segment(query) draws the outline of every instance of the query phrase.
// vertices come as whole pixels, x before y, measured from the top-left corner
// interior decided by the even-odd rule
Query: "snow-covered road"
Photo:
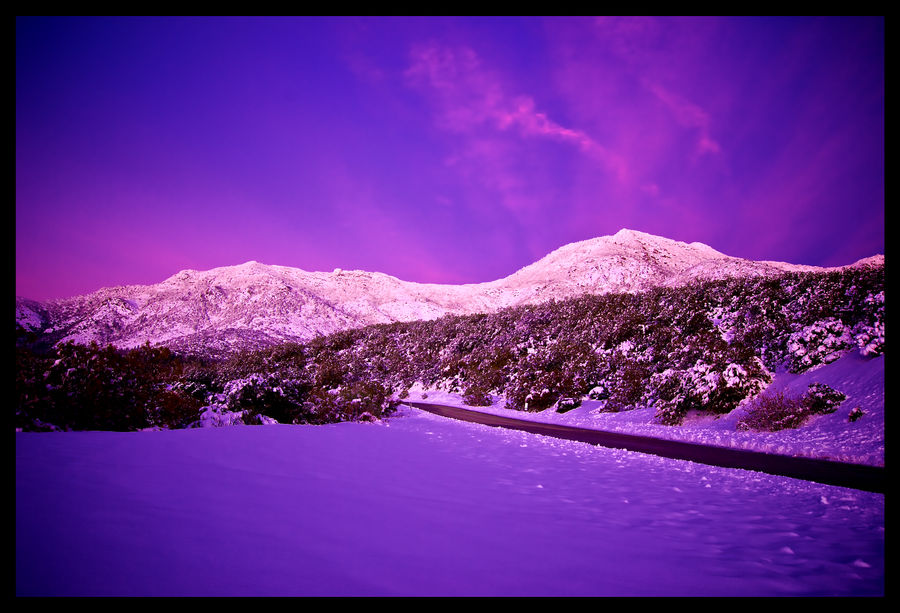
[[[430,403],[406,400],[407,405],[438,415],[459,420],[524,431],[569,440],[580,441],[597,445],[722,467],[757,471],[827,484],[884,493],[887,488],[884,467],[761,452],[654,437],[634,435],[537,420],[521,419],[480,411],[475,407]]]
[[[884,595],[884,495],[737,470],[723,469],[455,421],[405,407],[399,416],[381,424],[243,427],[139,433],[88,432],[16,434],[16,595],[674,595]]]

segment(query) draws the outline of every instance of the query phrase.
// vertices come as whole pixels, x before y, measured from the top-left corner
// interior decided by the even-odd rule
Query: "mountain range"
[[[449,314],[469,314],[491,312],[506,307],[567,298],[587,293],[637,292],[660,286],[675,287],[699,280],[833,270],[826,268],[767,261],[752,261],[725,255],[701,243],[685,243],[623,228],[616,234],[568,244],[503,279],[477,284],[449,285],[408,282],[382,273],[336,269],[332,272],[309,272],[296,268],[251,262],[204,271],[184,270],[157,284],[105,288],[89,294],[41,303],[20,297],[16,299],[16,324],[51,343],[66,341],[132,347],[146,344],[167,346],[177,351],[213,355],[237,349],[257,348],[287,341],[306,341],[316,336],[373,324],[436,318]],[[880,254],[850,265],[884,264]]]

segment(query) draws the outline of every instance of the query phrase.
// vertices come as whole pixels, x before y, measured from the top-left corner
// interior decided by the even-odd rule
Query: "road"
[[[884,494],[886,485],[883,467],[854,464],[819,459],[771,454],[740,449],[704,445],[693,443],[523,420],[446,405],[416,401],[404,401],[403,404],[446,417],[497,427],[510,428],[548,436],[682,460],[686,460],[721,467],[750,470],[844,487]]]

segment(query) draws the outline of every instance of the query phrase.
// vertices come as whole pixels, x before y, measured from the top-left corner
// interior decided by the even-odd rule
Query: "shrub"
[[[867,295],[860,306],[863,320],[857,323],[855,338],[862,354],[868,356],[880,355],[884,353],[884,290],[877,293]]]
[[[556,412],[559,413],[565,413],[569,411],[573,410],[577,408],[581,405],[581,399],[565,397],[558,400]]]
[[[737,424],[737,430],[775,431],[796,428],[802,425],[813,415],[833,413],[847,396],[822,383],[812,383],[802,396],[790,395],[783,391],[763,393],[751,401],[747,408],[747,413]]]
[[[846,395],[822,383],[813,383],[808,386],[808,389],[803,399],[805,405],[811,414],[823,414],[835,412],[840,404],[846,399]]]
[[[400,403],[391,397],[391,391],[378,382],[357,382],[338,389],[328,390],[321,388],[315,388],[303,404],[303,414],[305,421],[294,421],[294,423],[316,423],[320,424],[344,421],[353,421],[379,419],[391,415]]]
[[[246,418],[243,423],[262,423],[258,416],[265,416],[281,423],[305,423],[306,417],[303,410],[303,402],[308,391],[308,385],[303,381],[280,378],[274,374],[264,375],[256,375],[228,382],[224,388],[224,399],[230,411],[243,411]]]
[[[557,402],[561,395],[560,391],[553,383],[553,374],[541,371],[537,373],[525,372],[523,377],[512,381],[506,390],[507,407],[528,412],[540,412],[552,406]]]
[[[789,395],[783,391],[764,393],[752,400],[747,408],[747,413],[737,424],[737,430],[775,431],[798,427],[805,421],[808,416],[801,397]]]
[[[669,369],[653,375],[650,379],[650,393],[656,409],[655,417],[657,422],[666,425],[679,425],[689,409],[695,409],[714,414],[725,414],[736,408],[743,399],[758,394],[771,380],[771,375],[757,358],[752,358],[746,362],[747,368],[739,364],[730,363],[720,370],[702,360],[698,361],[688,369],[680,370]]]
[[[599,384],[591,388],[588,393],[588,398],[591,400],[605,400],[609,398],[609,392],[603,384]]]
[[[616,371],[609,375],[606,382],[610,390],[610,395],[608,405],[612,410],[619,411],[636,406],[642,402],[647,389],[647,383],[650,377],[650,372],[647,366],[631,359],[620,359],[621,364]]]
[[[198,419],[188,427],[202,428],[219,427],[238,425],[243,425],[244,412],[240,411],[229,411],[225,405],[214,403],[201,408]]]
[[[467,389],[463,396],[464,403],[470,406],[490,406],[493,401],[486,389],[479,385],[474,385],[467,388]]]
[[[787,344],[789,366],[792,372],[801,372],[819,364],[827,364],[834,361],[855,344],[850,332],[842,322],[835,318],[828,318],[816,322],[790,335]]]
[[[45,429],[48,423],[65,430],[136,430],[149,427],[182,428],[196,418],[200,403],[175,383],[183,371],[183,362],[167,349],[146,346],[124,351],[110,346],[101,348],[95,344],[84,346],[67,343],[55,347],[55,355],[43,359],[17,351],[17,391],[20,399],[17,408],[17,427]]]
[[[883,322],[877,322],[871,326],[865,325],[859,325],[856,329],[855,339],[859,348],[861,355],[868,356],[876,356],[884,354],[884,326]]]
[[[146,408],[149,426],[163,428],[183,428],[187,427],[196,420],[202,406],[199,400],[175,390],[163,390],[158,393],[155,401]]]

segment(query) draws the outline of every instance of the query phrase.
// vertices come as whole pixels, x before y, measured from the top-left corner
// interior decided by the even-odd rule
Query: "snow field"
[[[884,496],[745,471],[728,470],[455,421],[404,407],[397,416],[382,423],[218,428],[152,432],[16,433],[16,595],[253,596],[465,596],[884,595]]]

